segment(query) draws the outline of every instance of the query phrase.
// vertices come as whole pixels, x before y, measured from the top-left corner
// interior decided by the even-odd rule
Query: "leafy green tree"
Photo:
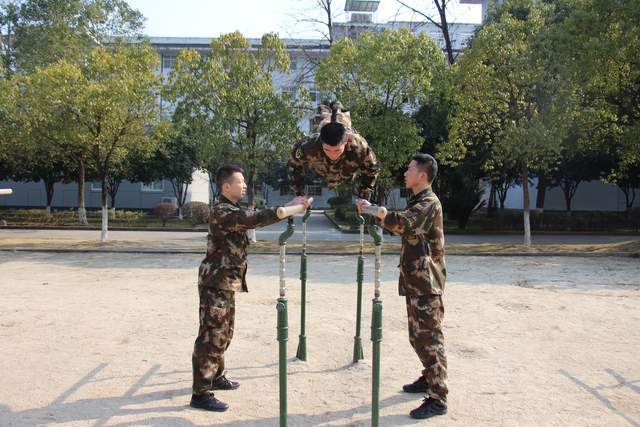
[[[415,35],[405,30],[376,33],[365,33],[357,40],[343,39],[333,43],[329,56],[319,65],[316,76],[319,88],[333,92],[351,111],[355,126],[371,145],[381,165],[378,195],[379,203],[383,203],[385,190],[397,182],[398,170],[405,166],[410,156],[419,150],[423,142],[414,119],[409,113],[409,108],[426,100],[432,91],[432,81],[445,73],[446,68],[443,54],[433,41],[423,34]]]
[[[628,210],[633,204],[634,194],[640,180],[640,130],[640,58],[638,54],[640,47],[640,30],[637,24],[640,18],[640,0],[612,0],[566,0],[558,2],[567,15],[555,28],[553,34],[554,50],[557,54],[556,60],[562,67],[563,77],[579,87],[587,99],[581,113],[587,117],[582,119],[584,133],[588,135],[590,144],[606,156],[609,166],[604,174],[605,180],[616,183],[625,195]]]
[[[16,69],[28,72],[55,62],[61,59],[65,59],[73,63],[80,64],[88,57],[93,46],[105,45],[117,37],[134,36],[139,34],[143,26],[143,18],[140,12],[133,9],[123,0],[24,0],[16,11],[16,8],[11,9],[15,39],[13,46]]]
[[[471,46],[459,62],[456,78],[456,111],[452,120],[452,128],[449,142],[441,146],[440,157],[453,166],[468,156],[477,156],[483,160],[483,167],[490,175],[494,170],[518,169],[523,189],[524,245],[531,245],[529,182],[530,170],[547,170],[560,153],[557,137],[546,121],[549,116],[540,113],[547,108],[549,96],[553,92],[555,80],[548,74],[545,62],[534,54],[534,45],[539,34],[545,26],[549,8],[537,0],[507,0],[487,24],[481,27],[472,41]]]
[[[209,136],[207,142],[208,146],[218,153],[230,153],[244,166],[248,189],[248,202],[252,206],[257,175],[286,154],[292,141],[300,138],[301,134],[298,125],[302,112],[297,102],[288,95],[276,93],[272,76],[275,72],[287,72],[289,65],[289,57],[284,42],[274,34],[264,34],[260,46],[252,46],[239,32],[221,36],[212,42],[210,55],[204,58],[194,51],[183,51],[178,55],[169,90],[170,96],[185,113],[184,117],[190,124],[193,119],[201,131],[204,126]]]
[[[159,78],[155,72],[158,60],[157,54],[150,46],[144,44],[135,46],[115,46],[108,50],[98,47],[92,50],[89,61],[82,67],[82,79],[77,88],[77,94],[73,108],[73,112],[82,130],[82,141],[89,153],[88,162],[101,184],[102,227],[101,240],[106,241],[108,237],[107,181],[114,168],[123,161],[132,150],[151,152],[156,142],[153,136],[153,129],[157,123],[158,113]]]

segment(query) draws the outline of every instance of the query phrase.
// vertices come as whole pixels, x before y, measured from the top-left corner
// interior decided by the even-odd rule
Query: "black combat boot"
[[[425,393],[428,388],[428,384],[424,377],[421,376],[411,384],[405,384],[402,388],[404,392],[409,393]]]
[[[440,415],[443,415],[447,413],[447,407],[446,403],[436,399],[428,397],[424,399],[423,403],[417,408],[411,411],[410,412],[410,417],[416,419],[424,419],[429,418]]]
[[[194,408],[201,409],[209,411],[222,412],[226,411],[228,409],[228,405],[220,400],[216,399],[212,393],[207,393],[198,395],[193,394],[191,399],[190,406]]]
[[[226,377],[225,373],[214,380],[212,384],[212,390],[233,390],[238,389],[240,385],[238,382],[230,380]]]

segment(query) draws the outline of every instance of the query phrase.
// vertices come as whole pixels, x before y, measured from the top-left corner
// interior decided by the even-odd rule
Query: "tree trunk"
[[[494,217],[496,213],[497,208],[496,203],[496,191],[495,186],[492,182],[491,184],[490,191],[490,196],[488,201],[487,214],[488,217]]]
[[[55,181],[48,179],[44,179],[43,181],[45,186],[46,198],[46,211],[47,215],[51,215],[51,208],[54,192],[54,187]]]
[[[544,209],[544,204],[546,195],[547,183],[546,179],[544,175],[540,174],[538,177],[537,195],[536,200],[536,209],[540,210]]]
[[[107,193],[107,188],[106,177],[103,176],[101,180],[101,211],[102,215],[101,228],[101,242],[105,243],[108,239],[108,216]]]
[[[627,211],[630,211],[635,201],[636,195],[634,185],[618,183],[616,184],[623,193],[625,197],[625,207]]]
[[[84,162],[81,158],[79,167],[78,184],[78,220],[81,225],[88,225],[88,223],[85,206],[85,167]]]
[[[528,173],[528,169],[525,164],[522,168],[522,175],[523,197],[523,209],[524,231],[524,246],[531,246],[531,238],[530,215],[530,209],[529,188]]]

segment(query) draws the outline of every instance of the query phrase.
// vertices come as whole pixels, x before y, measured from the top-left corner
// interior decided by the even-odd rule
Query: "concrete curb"
[[[168,255],[177,254],[194,254],[205,255],[205,250],[181,250],[177,249],[171,250],[157,250],[145,248],[137,249],[108,249],[52,248],[19,248],[0,248],[0,252],[50,253],[111,253],[134,254],[164,254]],[[640,258],[640,253],[634,252],[585,253],[573,252],[534,252],[536,253],[522,252],[505,253],[497,252],[484,252],[480,253],[468,252],[453,253],[449,252],[447,256],[471,256],[494,257],[569,257],[598,258],[609,257]],[[307,255],[350,256],[356,256],[356,253],[336,252],[325,252],[307,251]],[[277,251],[253,251],[249,250],[249,254],[262,255],[278,255]],[[290,255],[300,255],[301,251],[293,250],[287,253]],[[383,252],[382,255],[399,255],[399,252]]]

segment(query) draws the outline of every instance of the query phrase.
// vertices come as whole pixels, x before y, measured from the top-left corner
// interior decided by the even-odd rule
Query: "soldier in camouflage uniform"
[[[405,174],[405,184],[413,193],[404,211],[390,212],[380,219],[382,227],[393,234],[402,236],[400,263],[399,294],[405,296],[408,319],[409,339],[424,368],[421,375],[414,383],[403,386],[405,392],[426,394],[424,401],[420,406],[409,413],[411,417],[420,419],[445,414],[447,410],[446,398],[448,393],[447,380],[447,362],[444,345],[443,326],[444,308],[442,299],[446,275],[444,249],[443,216],[441,203],[430,186],[437,174],[437,163],[432,156],[420,153],[414,156]],[[358,209],[369,204],[365,201],[358,201]]]
[[[193,393],[190,405],[196,408],[214,411],[225,411],[229,406],[214,397],[213,390],[231,390],[239,387],[239,383],[229,380],[224,373],[224,353],[229,346],[234,332],[235,292],[247,292],[246,274],[247,270],[247,257],[246,248],[248,244],[246,230],[265,226],[279,221],[275,208],[251,211],[237,205],[247,191],[241,168],[226,165],[218,170],[216,182],[220,190],[221,195],[211,209],[209,221],[209,230],[207,238],[207,253],[199,268],[198,283],[200,305],[199,310],[199,330],[192,356],[193,378]],[[306,199],[302,197],[297,197],[288,204],[303,204],[308,207]]]
[[[295,194],[300,196],[304,195],[304,165],[308,166],[311,170],[324,179],[331,190],[341,184],[354,182],[357,175],[360,171],[360,184],[357,194],[359,198],[370,200],[379,171],[379,167],[375,155],[364,138],[351,129],[351,121],[349,112],[343,111],[342,106],[339,102],[335,101],[330,106],[324,105],[319,106],[314,117],[314,133],[305,139],[294,144],[288,166],[288,182]]]

